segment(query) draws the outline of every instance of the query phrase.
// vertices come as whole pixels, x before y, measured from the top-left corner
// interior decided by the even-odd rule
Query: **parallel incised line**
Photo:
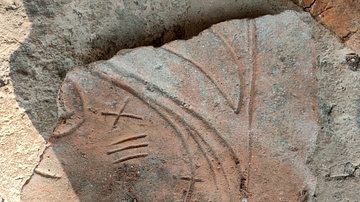
[[[232,102],[230,97],[225,93],[219,85],[205,70],[202,66],[195,61],[190,58],[185,57],[185,56],[178,53],[176,51],[169,47],[165,47],[165,45],[162,49],[173,55],[178,57],[188,62],[198,69],[214,84],[217,89],[225,99],[231,108],[235,111],[236,111],[236,107],[234,103]]]
[[[113,164],[115,164],[119,163],[133,159],[144,157],[148,156],[148,153],[140,153],[138,154],[126,156],[124,157],[114,161]]]
[[[148,104],[152,108],[159,113],[159,115],[165,119],[169,123],[179,136],[183,143],[186,149],[188,155],[189,155],[192,174],[187,193],[183,201],[189,201],[191,197],[191,194],[194,188],[195,181],[194,174],[195,176],[194,169],[194,163],[189,152],[188,145],[184,143],[186,142],[183,135],[179,130],[175,124],[173,124],[171,120],[160,110],[155,106],[153,104],[159,105],[163,110],[164,108],[167,112],[171,112],[172,110],[167,108],[166,106],[161,103],[158,103],[147,96],[145,100],[145,98],[126,83],[115,79],[103,73],[98,72],[94,72],[94,74],[108,81],[118,87],[123,89],[142,100],[143,102]],[[241,179],[242,177],[241,170],[239,166],[239,160],[235,154],[234,150],[230,146],[228,142],[221,136],[219,131],[206,120],[195,111],[185,108],[185,110],[205,124],[209,130],[214,132],[216,137],[219,138],[220,144],[226,147],[229,151],[230,158],[234,161],[236,169]],[[176,104],[181,104],[181,101],[172,97],[166,92],[161,89],[155,88],[160,92]],[[124,72],[128,76],[136,79],[141,83],[146,83],[143,79],[136,75],[131,74]],[[227,184],[229,183],[227,177],[225,177]],[[109,63],[108,65],[114,65]],[[153,102],[149,102],[150,99]]]
[[[111,149],[106,152],[107,155],[109,155],[126,150],[139,148],[148,147],[149,144],[147,143],[142,143],[136,144],[135,142],[135,144],[124,146],[125,147]],[[112,143],[107,146],[113,146],[136,140],[144,138],[148,135],[144,134],[139,134],[134,136],[133,136],[122,139]],[[137,158],[149,156],[148,155],[147,153],[139,153],[137,154],[131,155],[123,157],[113,162],[114,164],[123,162],[129,160]]]
[[[225,36],[213,28],[210,28],[209,31],[219,38],[225,46],[230,53],[234,61],[235,63],[236,61],[239,83],[239,95],[238,100],[235,107],[234,111],[237,115],[240,112],[242,103],[242,94],[244,90],[244,86],[242,76],[242,74],[240,70],[242,66],[234,49],[231,45],[225,38]]]
[[[106,155],[107,154],[109,155],[117,152],[126,150],[131,149],[145,147],[149,146],[148,145],[148,143],[142,143],[144,144],[131,145],[116,149],[114,149],[107,151]]]
[[[122,139],[117,141],[110,144],[109,145],[109,146],[123,143],[125,142],[134,140],[143,138],[147,137],[147,134],[141,133],[143,134],[140,134],[133,136]]]
[[[255,107],[256,86],[255,85],[256,78],[257,72],[257,42],[256,25],[254,20],[250,20],[249,22],[248,20],[248,27],[249,53],[251,53],[252,67],[252,74],[250,90],[250,97],[248,105],[248,125],[249,151],[249,157],[247,181],[247,187],[249,187],[250,180],[251,166],[252,158],[253,136],[253,131],[252,133],[254,115],[253,115]]]

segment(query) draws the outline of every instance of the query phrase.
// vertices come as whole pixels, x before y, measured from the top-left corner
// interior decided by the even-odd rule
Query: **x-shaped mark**
[[[101,115],[108,116],[116,116],[115,121],[114,119],[113,127],[115,127],[118,122],[120,117],[125,117],[137,119],[143,120],[143,117],[133,114],[129,113],[123,113],[124,110],[129,100],[129,97],[126,97],[125,100],[124,100],[122,105],[121,105],[119,113],[103,112],[101,112]]]

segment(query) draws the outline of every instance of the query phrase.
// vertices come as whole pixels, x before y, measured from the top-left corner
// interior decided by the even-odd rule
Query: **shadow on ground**
[[[175,0],[167,1],[163,0],[149,1],[145,0],[129,1],[108,0],[104,1],[88,0],[83,1],[65,0],[56,1],[42,0],[25,0],[23,3],[32,24],[32,29],[27,39],[23,42],[21,47],[12,54],[10,63],[11,67],[11,77],[18,103],[25,109],[33,124],[43,137],[47,140],[57,122],[57,115],[56,96],[62,80],[71,67],[110,58],[119,50],[149,45],[158,46],[176,39],[186,39],[196,35],[211,25],[226,20],[247,17],[251,18],[267,14],[275,14],[291,8],[295,8],[291,2],[283,0],[272,1],[268,0],[245,1],[241,0],[212,1],[196,0],[179,1]]]
[[[160,46],[175,39],[189,39],[213,24],[232,19],[247,18],[253,18],[268,14],[277,14],[285,10],[297,8],[290,1],[280,0],[273,1],[269,0],[227,0],[223,1],[193,0],[182,1],[174,0],[163,0],[149,1],[145,0],[131,1],[120,1],[110,0],[104,1],[88,0],[80,1],[62,0],[54,2],[49,0],[27,0],[23,2],[32,25],[31,32],[20,48],[12,54],[10,63],[11,67],[11,77],[14,87],[17,100],[21,107],[25,109],[33,124],[47,141],[58,121],[57,95],[60,85],[66,74],[72,67],[87,64],[95,61],[109,59],[120,50],[144,46]],[[76,176],[66,172],[73,187],[76,183]],[[54,155],[61,162],[68,157],[59,155],[58,151],[54,151]],[[80,202],[91,200],[80,198]]]

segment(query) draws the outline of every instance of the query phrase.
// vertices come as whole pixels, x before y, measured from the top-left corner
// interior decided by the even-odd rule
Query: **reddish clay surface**
[[[348,46],[358,53],[360,53],[360,35],[359,31],[360,27],[360,0],[300,0],[299,4],[310,11],[311,15],[331,30],[338,36],[345,41],[346,41]]]
[[[159,48],[147,47],[122,51],[110,60],[97,62],[84,67],[77,67],[68,74],[60,90],[58,100],[61,117],[51,139],[51,145],[46,151],[38,168],[45,171],[37,172],[23,190],[23,201],[65,201],[67,190],[59,189],[62,177],[50,170],[54,157],[60,161],[73,189],[80,201],[238,201],[305,201],[311,190],[313,177],[306,165],[306,160],[313,150],[318,130],[317,88],[314,44],[310,28],[303,19],[310,17],[288,12],[276,16],[268,16],[252,20],[234,20],[216,25],[187,41],[176,41]]]

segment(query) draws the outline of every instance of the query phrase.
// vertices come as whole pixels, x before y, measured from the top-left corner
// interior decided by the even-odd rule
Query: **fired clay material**
[[[306,165],[306,160],[313,152],[318,130],[318,114],[316,68],[316,57],[311,29],[305,21],[310,16],[293,12],[286,12],[276,16],[267,16],[255,19],[233,20],[215,25],[188,41],[174,41],[159,48],[147,47],[121,51],[111,59],[72,69],[67,75],[59,92],[58,103],[60,114],[59,122],[50,139],[51,145],[45,152],[35,174],[23,190],[23,201],[45,201],[49,200],[64,201],[73,200],[77,197],[81,201],[263,201],[292,201],[305,200],[314,189],[315,179]],[[73,192],[69,193],[61,189],[65,175],[70,181]],[[62,167],[52,166],[57,158]]]

